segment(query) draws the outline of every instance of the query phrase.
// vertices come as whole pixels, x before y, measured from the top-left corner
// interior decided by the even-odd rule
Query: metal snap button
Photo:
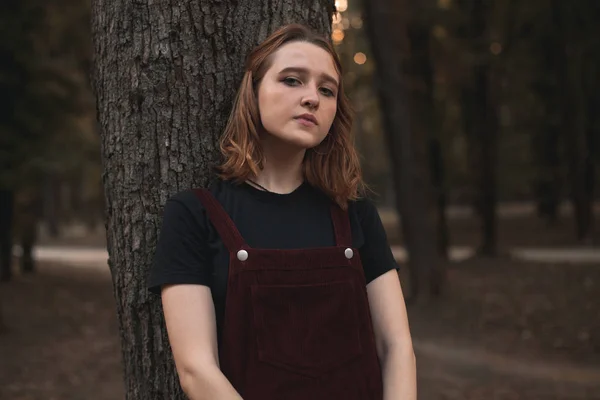
[[[240,250],[237,252],[237,256],[238,260],[242,261],[246,261],[248,258],[248,252],[245,250]]]
[[[349,259],[351,259],[352,258],[354,254],[352,249],[351,248],[347,248],[344,253],[346,258]]]

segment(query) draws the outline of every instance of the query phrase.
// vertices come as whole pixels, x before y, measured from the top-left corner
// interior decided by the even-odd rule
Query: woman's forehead
[[[270,69],[274,72],[278,73],[283,70],[293,68],[305,70],[311,74],[320,75],[329,75],[337,79],[338,75],[333,58],[328,51],[316,45],[305,42],[294,42],[285,45],[278,49],[272,56],[272,61]]]

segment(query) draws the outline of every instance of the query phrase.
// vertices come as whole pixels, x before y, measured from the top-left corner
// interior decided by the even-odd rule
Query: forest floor
[[[598,298],[600,279],[600,266],[540,265],[503,260],[474,260],[452,265],[449,275],[449,290],[440,301],[426,307],[410,307],[409,314],[419,369],[419,400],[450,399],[496,399],[567,400],[600,399],[600,305]],[[105,269],[42,263],[36,275],[17,275],[12,283],[2,285],[0,292],[6,329],[0,336],[0,400],[113,400],[124,399],[118,333],[110,276]]]
[[[534,263],[501,257],[496,259],[476,258],[448,264],[448,289],[442,297],[428,306],[409,306],[409,318],[417,357],[420,400],[475,400],[479,399],[534,400],[600,400],[600,263]],[[12,282],[0,285],[0,303],[6,327],[0,335],[0,400],[115,400],[124,398],[118,331],[110,276],[107,267],[46,262],[40,262],[38,270],[34,275],[17,274]],[[544,247],[573,246],[567,239],[572,233],[565,222],[555,228],[537,226],[535,222],[500,221],[501,248],[517,245]],[[469,221],[464,221],[466,232],[453,228],[453,243],[475,245],[469,238],[473,227]],[[99,243],[88,238],[77,245],[85,247]],[[49,242],[45,245],[58,246],[68,243]]]

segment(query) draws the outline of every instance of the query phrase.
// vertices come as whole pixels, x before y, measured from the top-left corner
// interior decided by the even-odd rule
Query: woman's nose
[[[302,105],[307,107],[314,108],[318,107],[319,103],[319,99],[318,92],[316,88],[308,88],[307,91],[302,100]]]

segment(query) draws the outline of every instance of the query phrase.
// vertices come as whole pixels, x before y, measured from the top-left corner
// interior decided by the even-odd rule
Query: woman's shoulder
[[[206,188],[192,187],[178,191],[169,197],[164,205],[163,213],[165,217],[174,218],[191,217],[199,221],[204,220],[205,214],[205,208],[199,196],[199,191],[203,189],[207,190],[210,194],[218,200],[232,190],[230,182],[219,180],[213,180]]]
[[[199,191],[204,190],[208,191],[213,197],[218,198],[235,190],[235,183],[219,179],[214,179],[205,187],[193,187],[181,190],[182,191],[177,192],[167,199],[166,204],[171,203],[179,203],[186,206],[201,206],[199,198]]]
[[[349,201],[348,209],[349,213],[354,214],[360,222],[366,219],[371,219],[378,216],[378,211],[376,205],[374,201],[371,197],[366,194],[362,194],[359,198]]]

